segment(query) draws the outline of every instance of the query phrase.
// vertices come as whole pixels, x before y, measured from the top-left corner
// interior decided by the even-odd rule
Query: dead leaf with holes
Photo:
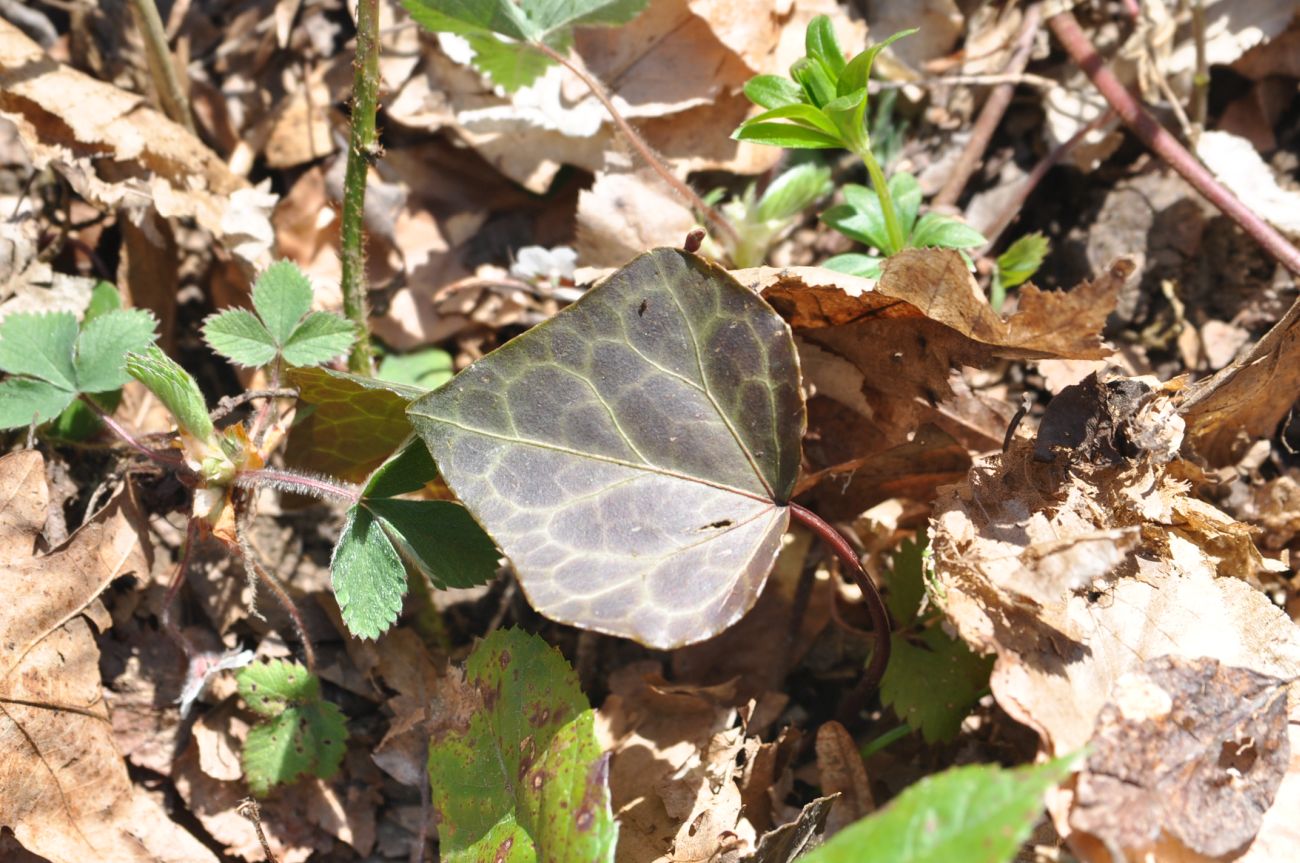
[[[1059,435],[1045,419],[1038,443],[1018,439],[1006,453],[975,465],[964,482],[949,489],[936,503],[933,546],[941,603],[960,636],[977,650],[997,655],[990,683],[995,699],[1012,717],[1037,731],[1047,754],[1062,755],[1099,742],[1099,717],[1124,694],[1124,675],[1150,672],[1149,662],[1166,657],[1189,663],[1206,660],[1289,684],[1300,676],[1300,629],[1255,586],[1278,566],[1259,555],[1249,530],[1210,505],[1190,497],[1179,460],[1173,393],[1165,389],[1137,390],[1135,381],[1112,381],[1092,389],[1097,401],[1092,420],[1074,403],[1068,409],[1088,430],[1084,436]],[[1073,836],[1070,799],[1059,795],[1051,805],[1058,828],[1083,860],[1100,861],[1107,857],[1089,855],[1090,839]],[[1234,820],[1237,814],[1198,797],[1191,817]],[[1172,831],[1172,811],[1142,813],[1166,833]],[[1210,678],[1204,698],[1221,698],[1230,680]]]
[[[114,580],[132,574],[147,577],[149,565],[134,507],[119,496],[60,547],[44,555],[36,553],[49,502],[42,456],[27,450],[0,459],[0,588],[7,600],[0,612],[0,826],[9,829],[26,849],[55,863],[81,863],[85,861],[214,861],[212,853],[165,814],[142,790],[134,788],[115,740],[103,696],[95,634],[112,625],[97,596]]]

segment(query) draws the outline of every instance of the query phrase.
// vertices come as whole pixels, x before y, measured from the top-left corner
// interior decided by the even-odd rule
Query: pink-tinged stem
[[[360,498],[360,490],[356,487],[343,485],[324,478],[285,470],[264,468],[260,469],[239,470],[234,482],[238,487],[251,488],[270,486],[285,491],[290,491],[307,495],[321,499],[333,499],[355,504]]]
[[[1294,274],[1300,275],[1300,252],[1278,232],[1265,222],[1215,179],[1210,173],[1175,137],[1156,121],[1108,68],[1072,14],[1066,10],[1047,19],[1050,30],[1101,93],[1116,113],[1137,136],[1216,207],[1239,225],[1279,262]]]
[[[889,660],[891,625],[887,609],[878,590],[862,566],[857,554],[844,537],[833,527],[807,508],[792,502],[790,506],[793,516],[815,532],[830,548],[842,562],[864,595],[875,638],[875,642],[870,661],[858,690],[864,692],[879,685]]]
[[[130,447],[150,460],[173,469],[185,467],[183,460],[175,454],[157,451],[150,448],[141,443],[132,433],[118,422],[89,396],[81,393],[80,399],[84,404],[88,405],[100,421],[121,440]]]

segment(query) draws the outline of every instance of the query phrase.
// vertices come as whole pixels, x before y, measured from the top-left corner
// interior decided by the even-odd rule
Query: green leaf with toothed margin
[[[925,778],[905,790],[883,809],[843,829],[823,845],[799,859],[803,863],[857,863],[868,858],[874,863],[1009,863],[1042,813],[1044,793],[1067,776],[1077,756],[1067,756],[1050,762],[1009,770],[993,765],[962,766]]]
[[[245,742],[242,758],[243,769],[250,788],[258,796],[265,796],[273,786],[289,782],[309,772],[326,780],[338,771],[346,748],[346,719],[337,706],[323,699],[318,679],[299,663],[275,660],[245,667],[237,673],[238,691],[252,711],[267,719],[251,729]]]
[[[521,586],[536,610],[554,619],[666,649],[708,638],[729,627],[751,607],[766,580],[789,518],[788,502],[798,470],[805,411],[790,328],[769,305],[723,270],[679,249],[660,249],[641,256],[560,313],[473,364],[442,387],[412,404],[408,412],[448,484],[513,563]]]
[[[594,715],[581,692],[576,676],[559,653],[539,638],[517,630],[497,630],[477,646],[466,663],[467,709],[460,725],[430,745],[428,765],[433,804],[439,816],[440,852],[445,863],[476,863],[487,860],[602,863],[613,860],[617,830],[610,805],[608,761],[594,735]]]
[[[405,566],[382,524],[362,502],[348,509],[345,523],[331,560],[331,584],[346,627],[356,638],[376,639],[394,624],[400,614],[408,585]]]

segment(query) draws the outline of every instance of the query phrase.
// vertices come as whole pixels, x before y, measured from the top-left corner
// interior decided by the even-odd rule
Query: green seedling
[[[1037,272],[1050,249],[1049,242],[1040,231],[1019,238],[997,258],[990,288],[990,304],[995,311],[999,311],[1005,301],[1007,290],[1024,283]]]
[[[738,269],[763,265],[770,248],[790,230],[799,214],[831,191],[830,170],[820,165],[805,162],[782,173],[758,196],[755,185],[751,183],[740,197],[721,204],[720,209],[736,228],[737,240],[733,243],[724,241],[728,256]],[[722,196],[720,191],[704,199],[711,203],[715,202]]]
[[[903,172],[888,180],[874,150],[867,126],[869,99],[868,81],[875,57],[889,44],[916,31],[901,31],[846,61],[828,17],[819,15],[807,26],[805,56],[792,65],[789,78],[773,75],[758,75],[746,84],[745,94],[765,111],[743,122],[732,135],[735,139],[795,149],[845,148],[862,159],[872,186],[845,186],[846,203],[827,212],[822,219],[842,233],[874,249],[875,253],[840,255],[825,263],[828,267],[857,275],[876,277],[883,259],[905,248],[939,247],[962,250],[983,245],[986,241],[978,232],[951,218],[931,213],[919,218],[920,194],[915,178]]]
[[[336,705],[323,699],[318,678],[299,663],[277,660],[245,666],[236,675],[240,694],[247,706],[262,719],[248,733],[242,757],[243,770],[250,789],[259,797],[267,795],[273,787],[291,782],[308,773],[327,780],[337,773],[346,749],[347,730],[345,717]]]

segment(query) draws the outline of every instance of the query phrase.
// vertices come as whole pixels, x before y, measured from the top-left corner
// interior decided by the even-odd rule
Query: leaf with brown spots
[[[482,703],[464,726],[443,735],[430,746],[428,768],[434,805],[440,817],[441,857],[447,863],[530,861],[566,863],[573,861],[612,861],[616,834],[608,786],[608,759],[601,751],[593,730],[593,716],[574,674],[561,655],[542,640],[518,630],[498,630],[481,642],[467,661],[466,679]]]

